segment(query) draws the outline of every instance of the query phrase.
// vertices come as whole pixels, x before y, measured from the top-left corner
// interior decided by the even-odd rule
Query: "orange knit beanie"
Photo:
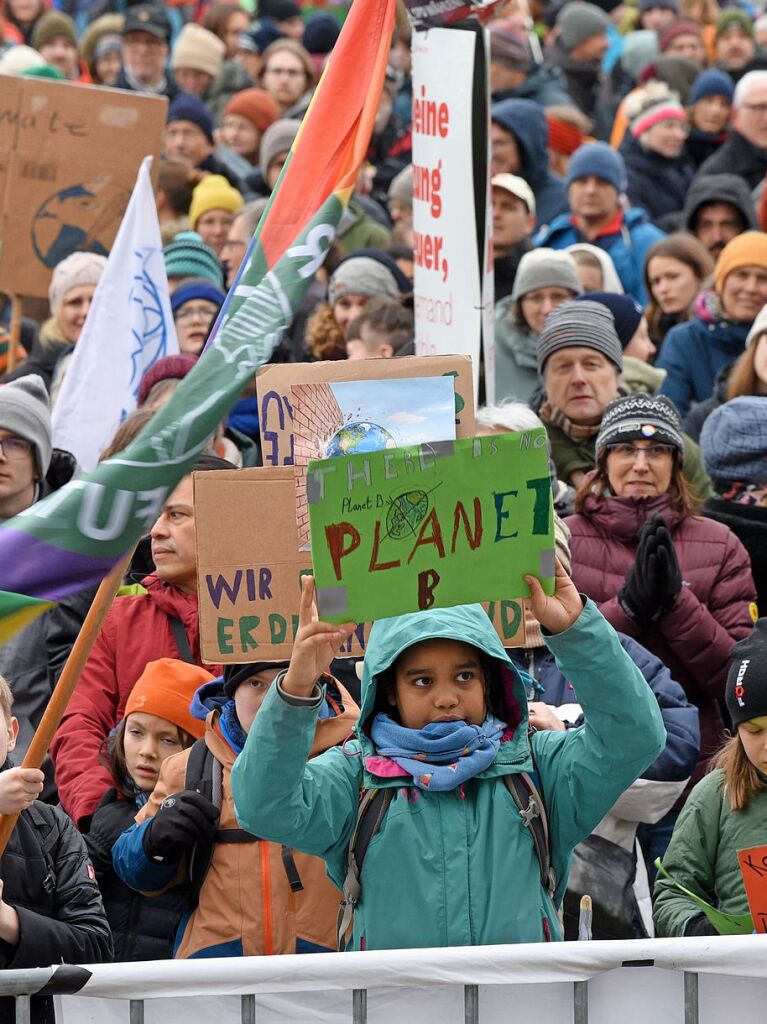
[[[201,738],[205,731],[205,723],[191,715],[190,705],[196,690],[205,683],[213,681],[215,677],[201,667],[171,658],[163,658],[148,664],[132,689],[125,708],[125,718],[134,712],[151,714],[168,721],[196,738]]]

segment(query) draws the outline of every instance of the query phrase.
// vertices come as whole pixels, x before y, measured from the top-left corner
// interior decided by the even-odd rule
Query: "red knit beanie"
[[[215,677],[201,667],[171,658],[163,658],[148,664],[132,689],[125,708],[125,719],[133,712],[152,714],[173,724],[196,738],[201,738],[205,731],[205,723],[191,714],[190,705],[197,689],[205,683],[213,681]]]
[[[137,395],[137,406],[142,406],[146,400],[152,388],[158,383],[164,380],[174,379],[181,380],[188,374],[198,361],[198,357],[187,353],[180,353],[160,358],[149,367],[141,378]]]
[[[265,90],[257,88],[248,88],[234,94],[223,110],[222,119],[229,114],[237,114],[247,119],[262,133],[274,122],[280,117],[280,110],[276,102]]]

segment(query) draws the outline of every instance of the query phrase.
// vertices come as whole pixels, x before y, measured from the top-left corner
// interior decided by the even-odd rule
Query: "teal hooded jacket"
[[[525,686],[480,604],[436,610],[377,621],[371,631],[364,664],[361,713],[355,738],[307,762],[321,697],[297,703],[274,686],[267,695],[230,776],[237,814],[242,827],[258,836],[324,857],[330,878],[341,889],[347,870],[347,853],[362,788],[393,786],[398,790],[365,856],[351,949],[372,949],[449,946],[543,941],[562,937],[558,915],[573,847],[588,835],[621,794],[665,748],[665,732],[657,702],[644,679],[595,605],[589,600],[577,620],[566,632],[545,638],[559,667],[577,691],[587,724],[577,730],[529,732]],[[421,641],[441,637],[470,643],[498,662],[509,728],[492,764],[457,790],[432,794],[408,784],[409,777],[385,778],[371,774],[368,762],[375,754],[369,731],[378,677],[404,650]],[[533,842],[501,776],[533,769],[530,742],[549,820],[552,863],[559,881],[553,902],[542,884]]]

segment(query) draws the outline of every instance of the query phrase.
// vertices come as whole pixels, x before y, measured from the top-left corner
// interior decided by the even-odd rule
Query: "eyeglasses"
[[[632,444],[622,443],[607,446],[607,452],[619,461],[627,463],[636,461],[639,453],[643,454],[649,463],[658,463],[673,455],[674,447],[663,444],[653,444],[646,447],[638,447]]]
[[[204,307],[184,305],[175,315],[174,320],[179,321],[195,318],[211,320],[216,315],[215,311]]]
[[[17,460],[22,459],[29,455],[33,447],[32,443],[22,438],[11,437],[9,438],[0,439],[0,450],[6,459]]]

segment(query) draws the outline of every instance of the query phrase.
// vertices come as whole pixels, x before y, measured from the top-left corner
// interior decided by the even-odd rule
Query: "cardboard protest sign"
[[[261,468],[235,471],[193,473],[201,649],[204,662],[216,664],[289,659],[297,626],[301,576],[312,572],[310,554],[299,552],[296,524],[293,473],[292,468]],[[363,624],[352,635],[343,653],[348,656],[360,656],[364,653],[365,629]]]
[[[293,411],[291,401],[291,387],[295,385],[328,383],[349,380],[386,380],[396,378],[414,378],[448,376],[454,377],[456,412],[456,437],[472,437],[475,428],[471,362],[466,356],[445,356],[426,358],[412,356],[393,359],[347,360],[312,363],[266,365],[259,370],[256,380],[263,462],[268,466],[294,466]]]
[[[428,608],[528,596],[525,573],[540,577],[548,593],[553,593],[555,568],[552,497],[545,430],[539,430],[446,442],[310,462],[307,484],[319,616],[331,622],[370,620]]]
[[[339,381],[329,383],[296,385],[290,389],[295,441],[294,468],[298,532],[301,549],[309,549],[309,519],[306,491],[306,472],[310,459],[320,459],[355,453],[397,448],[434,441],[456,440],[454,378],[441,376],[429,378]]]
[[[417,354],[465,353],[472,357],[475,397],[478,391],[484,328],[491,329],[494,294],[484,294],[484,284],[491,284],[488,229],[488,160],[489,106],[484,35],[477,26],[476,30],[436,28],[413,34],[413,103],[412,136],[415,346]],[[486,392],[491,402],[494,395],[493,361],[488,357],[485,378]],[[492,345],[492,331],[484,343]]]
[[[738,851],[738,858],[745,888],[754,928],[757,933],[767,933],[767,844]]]
[[[0,76],[0,291],[46,298],[53,266],[75,251],[89,251],[107,255],[126,208],[142,159],[149,154],[159,158],[167,100],[124,90],[78,85],[46,79]]]

